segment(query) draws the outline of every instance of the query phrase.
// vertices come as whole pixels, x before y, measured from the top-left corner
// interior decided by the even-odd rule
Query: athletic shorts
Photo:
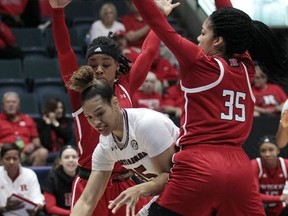
[[[99,201],[94,211],[93,212],[92,216],[126,216],[126,207],[125,205],[121,208],[114,214],[112,214],[111,210],[108,209],[109,202],[110,200],[114,200],[121,192],[130,187],[135,185],[135,184],[131,179],[123,181],[115,182],[110,181],[107,186],[105,191],[103,195]],[[73,182],[72,191],[72,205],[74,206],[77,201],[82,193],[86,185],[88,180],[81,178],[77,175]],[[137,205],[136,212],[137,212],[150,201],[149,200],[148,198],[140,198]]]
[[[183,216],[209,216],[213,215],[230,216],[265,216],[259,192],[253,179],[253,173],[251,164],[249,159],[244,151],[241,147],[236,147],[228,145],[197,145],[186,147],[181,151],[174,154],[173,159],[174,164],[166,186],[156,202],[161,206]],[[162,216],[157,213],[153,215]]]

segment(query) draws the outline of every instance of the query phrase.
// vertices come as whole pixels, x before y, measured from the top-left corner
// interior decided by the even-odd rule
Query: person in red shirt
[[[253,172],[250,160],[242,147],[249,135],[252,128],[255,98],[250,87],[256,73],[252,59],[258,61],[260,65],[267,68],[265,72],[273,79],[280,82],[283,77],[287,79],[287,63],[286,51],[281,47],[272,31],[264,24],[258,21],[253,21],[246,13],[233,7],[229,0],[216,0],[216,2],[225,1],[227,7],[221,8],[211,14],[203,23],[201,33],[197,39],[198,45],[180,36],[169,24],[165,16],[179,3],[171,4],[171,1],[163,0],[132,0],[145,21],[177,58],[180,69],[180,83],[183,96],[180,135],[176,144],[182,149],[173,156],[174,164],[165,187],[156,202],[152,204],[149,210],[149,216],[175,215],[196,216],[202,215],[241,216],[246,215],[265,216],[259,193],[253,180]]]
[[[178,79],[177,82],[173,85],[169,86],[167,90],[165,92],[163,96],[163,99],[162,112],[166,113],[177,118],[180,118],[182,111],[181,106],[182,108],[182,102],[183,100],[181,88],[179,81]]]
[[[7,24],[8,26],[15,27],[36,27],[41,23],[40,16],[39,3],[38,1],[24,0],[12,0],[14,1],[8,0],[10,1],[4,0],[0,0],[0,8],[1,20]]]
[[[257,64],[255,68],[256,72],[254,82],[252,88],[252,90],[256,100],[254,110],[254,116],[267,115],[280,115],[283,105],[287,98],[287,96],[283,89],[279,85],[270,83],[268,82],[268,78],[266,74],[262,72],[261,68],[260,68]]]
[[[16,44],[16,39],[14,35],[11,30],[4,22],[0,21],[0,59],[9,59],[18,58],[23,59],[23,55],[22,51]]]
[[[0,13],[2,16],[2,20],[10,26],[18,26],[16,27],[24,26],[24,22],[21,17],[21,14],[23,14],[25,10],[28,3],[28,0],[20,0],[10,1],[0,0]]]
[[[275,136],[268,135],[261,138],[259,148],[260,158],[253,159],[251,162],[254,172],[255,181],[258,186],[261,196],[262,201],[266,210],[267,215],[272,216],[279,216],[288,201],[288,194],[283,194],[283,192],[288,175],[288,160],[277,156],[280,152],[276,142]]]
[[[152,73],[153,71],[157,77],[158,80],[160,80],[164,87],[167,88],[169,87],[169,83],[174,81],[178,79],[179,73],[175,66],[167,59],[158,54],[158,55],[153,62],[151,69]]]
[[[162,96],[157,89],[158,85],[160,85],[160,91],[162,94],[162,88],[161,84],[157,79],[156,75],[152,72],[149,72],[144,82],[138,91],[137,91],[133,94],[132,99],[133,107],[138,108],[147,108],[152,109],[158,111],[160,111],[162,106]]]
[[[141,49],[134,46],[130,46],[129,47],[128,42],[125,36],[126,34],[126,32],[122,31],[117,31],[113,34],[117,37],[116,41],[123,56],[124,56],[131,61],[131,64],[133,64],[136,60],[139,55],[140,55],[141,51]]]
[[[27,164],[34,166],[42,166],[46,164],[46,159],[48,155],[48,151],[44,148],[41,145],[36,125],[33,119],[27,115],[20,113],[20,99],[17,93],[13,92],[6,92],[3,96],[3,110],[0,116],[0,147],[5,143],[16,143],[21,150],[22,163]]]
[[[145,22],[139,13],[137,9],[131,0],[129,0],[127,3],[130,10],[130,14],[124,15],[121,19],[121,23],[123,23],[125,27],[126,31],[126,35],[125,36],[128,42],[129,47],[130,46],[134,46],[140,48],[141,48],[146,36],[147,36],[150,29]],[[159,49],[160,47],[160,43],[158,48]]]
[[[143,44],[141,53],[133,65],[130,69],[128,60],[121,55],[118,46],[112,37],[102,36],[97,38],[89,45],[86,56],[87,64],[92,67],[95,73],[95,77],[91,77],[91,79],[105,79],[112,86],[119,101],[121,107],[133,107],[130,96],[139,88],[144,81],[157,51],[156,47],[159,47],[160,41],[158,37],[151,31]],[[76,132],[75,133],[79,156],[78,163],[80,171],[76,177],[73,185],[72,208],[82,193],[87,183],[91,170],[91,159],[93,151],[98,143],[100,134],[90,126],[81,108],[82,102],[80,93],[73,90],[68,89],[68,92],[73,112],[72,115],[74,120]],[[77,58],[71,47],[69,35],[67,27],[65,23],[64,9],[70,2],[70,0],[49,0],[52,7],[52,21],[53,35],[59,59],[60,69],[63,81],[67,84],[73,74],[78,68]],[[114,168],[110,183],[107,186],[104,194],[94,210],[93,215],[99,215],[100,211],[103,216],[112,215],[111,211],[107,208],[109,201],[115,199],[120,192],[136,184],[127,175],[127,170],[123,170],[122,166],[116,164]],[[116,216],[126,216],[125,208],[122,208]],[[139,203],[138,209],[142,207],[147,201],[147,199],[141,199]]]

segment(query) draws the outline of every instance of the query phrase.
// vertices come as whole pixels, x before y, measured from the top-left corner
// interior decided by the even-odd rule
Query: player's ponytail
[[[253,21],[252,35],[252,39],[251,44],[248,50],[253,60],[257,62],[262,71],[268,76],[269,81],[280,84],[284,88],[288,86],[288,58],[287,51],[280,44],[276,36],[268,26],[263,23],[259,21]]]

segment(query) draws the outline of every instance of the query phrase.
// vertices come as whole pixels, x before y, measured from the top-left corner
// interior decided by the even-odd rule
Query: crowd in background
[[[63,101],[56,96],[47,100],[45,106],[41,107],[41,117],[36,119],[21,112],[21,99],[17,92],[9,91],[2,95],[2,106],[0,116],[0,131],[1,165],[0,174],[6,180],[0,184],[16,184],[14,181],[17,176],[13,171],[5,173],[3,169],[9,170],[9,160],[16,161],[16,169],[24,175],[26,171],[37,186],[30,186],[22,176],[17,184],[24,184],[38,193],[37,199],[27,193],[18,192],[24,196],[35,201],[37,207],[29,214],[69,215],[70,211],[72,182],[77,172],[77,159],[78,155],[75,147],[74,125]],[[182,112],[181,108],[183,101],[183,96],[180,88],[179,65],[175,57],[165,45],[161,44],[148,74],[140,88],[130,97],[134,108],[147,108],[164,113],[171,118],[179,126]],[[117,7],[112,3],[105,3],[99,9],[98,18],[93,21],[89,21],[90,26],[85,35],[87,45],[91,43],[94,38],[101,36],[108,36],[109,32],[112,32],[123,56],[130,60],[129,64],[132,66],[141,52],[141,47],[150,29],[141,16],[132,2],[127,1],[128,13],[119,17],[117,13]],[[0,0],[0,59],[18,59],[23,60],[27,55],[17,43],[16,38],[11,29],[18,28],[39,28],[44,34],[47,29],[51,28],[51,10],[48,0],[19,0],[19,4]],[[287,160],[279,157],[280,150],[276,145],[275,136],[259,137],[259,143],[255,143],[257,150],[259,145],[259,158],[252,161],[255,171],[255,181],[265,184],[265,175],[273,176],[278,176],[278,182],[277,196],[271,196],[276,190],[268,190],[260,187],[261,197],[265,207],[276,207],[267,214],[277,216],[287,201],[288,194],[283,193],[287,176]],[[287,97],[287,90],[271,81],[255,62],[256,72],[252,90],[256,100],[254,110],[254,117],[270,116],[280,119],[282,109]],[[41,190],[44,195],[40,194],[40,182],[36,183],[37,177],[25,167],[51,166],[51,171],[45,183],[41,183]],[[16,204],[8,198],[9,188],[6,197],[0,197],[0,212],[17,210]],[[265,159],[269,151],[273,159]],[[80,59],[85,58],[85,54],[79,54]],[[278,175],[286,172],[286,176],[279,177]],[[44,211],[44,199],[46,208]]]

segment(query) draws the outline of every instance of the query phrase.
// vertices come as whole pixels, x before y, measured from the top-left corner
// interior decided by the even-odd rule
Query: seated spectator
[[[137,9],[131,0],[129,0],[127,3],[130,10],[129,14],[125,15],[121,18],[121,23],[123,23],[125,27],[126,31],[126,35],[125,36],[128,42],[129,47],[130,46],[134,46],[140,48],[141,48],[142,44],[144,41],[150,29],[143,19],[139,13]]]
[[[16,0],[10,1],[4,0],[0,0],[0,13],[2,16],[2,21],[6,23],[8,26],[13,27],[36,27],[40,24],[41,20],[40,15],[39,2],[34,0]]]
[[[144,82],[137,92],[133,93],[132,99],[133,107],[138,108],[147,108],[159,111],[161,110],[162,102],[162,97],[161,92],[162,94],[162,87],[160,83],[157,79],[154,73],[150,72],[149,72]]]
[[[141,53],[141,49],[137,47],[132,46],[128,46],[128,42],[125,36],[127,34],[123,31],[118,31],[114,33],[114,35],[116,38],[115,42],[116,41],[121,52],[123,56],[124,56],[131,61],[132,65],[134,63],[137,58],[140,54]]]
[[[158,80],[162,83],[164,88],[168,88],[170,84],[169,83],[169,82],[178,80],[179,72],[173,64],[168,60],[159,55],[155,58],[155,59],[151,67],[151,71],[156,75]]]
[[[42,147],[40,141],[36,125],[33,119],[27,115],[20,113],[20,99],[18,94],[14,92],[6,92],[3,96],[3,104],[2,113],[0,113],[0,147],[5,143],[16,143],[21,149],[21,161],[22,163],[34,166],[40,166],[45,165],[48,152],[45,148]]]
[[[13,143],[5,143],[1,148],[1,161],[3,165],[0,168],[0,186],[1,190],[0,197],[0,214],[11,215],[15,214],[9,214],[9,211],[16,210],[23,208],[21,204],[10,199],[10,198],[13,193],[21,196],[32,201],[37,204],[36,208],[29,210],[30,214],[28,215],[35,215],[43,209],[44,203],[44,199],[40,189],[40,185],[38,181],[37,177],[34,171],[30,169],[21,166],[20,157],[21,152],[17,145]]]
[[[47,163],[53,163],[57,156],[59,152],[71,139],[72,127],[65,115],[65,107],[63,102],[58,98],[50,98],[45,105],[43,109],[42,119],[38,124],[38,130],[40,138],[41,144],[50,152],[47,159]]]
[[[287,96],[283,89],[279,86],[280,85],[268,83],[268,79],[266,75],[262,72],[261,68],[257,65],[255,67],[256,72],[252,90],[255,97],[256,101],[254,109],[254,116],[267,115],[279,115],[281,111],[283,105],[287,98]]]
[[[173,116],[179,118],[181,117],[182,111],[181,107],[182,107],[183,96],[182,95],[183,93],[180,86],[179,80],[177,80],[176,84],[169,86],[167,90],[165,92],[163,96],[162,112],[165,113],[167,113],[170,117]]]
[[[125,27],[122,23],[117,21],[117,10],[114,4],[112,3],[104,3],[100,9],[99,15],[100,19],[92,23],[89,33],[90,40],[89,42],[91,43],[93,39],[94,39],[100,36],[108,36],[109,32],[124,31],[125,31]]]
[[[285,206],[288,201],[288,194],[283,194],[283,192],[287,178],[288,168],[288,160],[278,157],[279,149],[276,144],[276,140],[274,136],[269,135],[261,138],[259,148],[260,158],[257,158],[251,161],[254,172],[255,182],[259,188],[260,193],[263,204],[266,211],[267,215],[272,216],[279,216],[283,209],[283,202]]]
[[[0,59],[11,59],[18,58],[23,59],[23,54],[21,49],[17,46],[16,45],[16,39],[11,30],[4,22],[0,21]]]
[[[44,192],[45,201],[46,205],[45,204],[46,212],[50,215],[54,215],[69,216],[70,212],[70,208],[72,199],[72,183],[76,174],[77,168],[77,162],[78,156],[77,151],[73,146],[68,145],[61,149],[58,159],[55,164],[54,169],[49,174],[47,179],[42,189]]]

